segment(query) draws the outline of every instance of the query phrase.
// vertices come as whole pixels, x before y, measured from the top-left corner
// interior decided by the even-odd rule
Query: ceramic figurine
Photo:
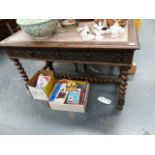
[[[78,25],[78,23],[76,19],[64,19],[61,21],[61,25],[66,28],[70,28],[74,27]]]
[[[94,40],[95,36],[91,33],[89,28],[88,25],[85,25],[85,26],[77,28],[77,31],[81,33],[80,34],[83,40],[86,41]]]
[[[114,25],[116,23],[120,24],[119,25],[119,26],[124,27],[125,27],[127,23],[127,19],[106,19],[107,24],[109,27]]]
[[[108,27],[106,19],[96,19],[94,20],[96,25],[98,25],[101,29],[102,30],[107,30]]]
[[[111,25],[108,31],[112,34],[110,35],[114,38],[117,38],[118,37],[124,33],[124,28],[123,28],[119,25],[120,24],[116,22],[112,27]]]
[[[114,19],[106,19],[106,20],[108,27],[113,26],[116,22],[116,20]]]
[[[102,30],[102,26],[99,25],[95,23],[92,28],[92,32],[95,34],[95,38],[96,40],[100,40],[104,38],[102,34],[103,33]]]
[[[81,33],[80,34],[82,38],[85,41],[92,40],[96,39],[94,40],[102,40],[104,38],[104,34],[111,34],[111,37],[116,38],[120,36],[124,33],[124,29],[123,27],[127,24],[127,20],[123,19],[94,19],[95,23],[93,24],[92,29],[93,35],[91,32],[88,26],[88,25],[78,28],[77,31]]]
[[[127,23],[127,19],[119,19],[118,22],[121,27],[125,27]]]
[[[102,40],[104,38],[103,34],[105,34],[108,27],[105,19],[95,19],[95,22],[92,28],[92,30],[95,35],[95,39],[98,40]]]

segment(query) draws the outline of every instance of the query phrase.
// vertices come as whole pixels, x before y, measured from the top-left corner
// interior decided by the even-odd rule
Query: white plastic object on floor
[[[100,101],[100,102],[108,105],[112,103],[112,101],[102,96],[100,97],[98,97],[98,101]]]

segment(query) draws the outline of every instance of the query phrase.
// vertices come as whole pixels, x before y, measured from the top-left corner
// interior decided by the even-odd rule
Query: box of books
[[[49,100],[50,96],[51,93],[57,81],[57,80],[52,71],[48,70],[41,70],[37,72],[27,83],[27,85],[34,99],[42,100],[47,101]]]
[[[79,112],[84,113],[86,109],[87,100],[89,88],[89,83],[85,81],[79,81],[69,80],[63,79],[65,80],[58,80],[58,81],[53,90],[50,97],[49,102],[49,106],[54,110],[66,111],[75,112]]]

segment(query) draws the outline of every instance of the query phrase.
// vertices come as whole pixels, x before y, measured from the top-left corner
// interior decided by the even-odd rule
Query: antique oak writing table
[[[125,100],[125,96],[127,84],[128,76],[128,71],[131,66],[135,50],[139,49],[139,44],[135,27],[135,20],[129,20],[127,26],[125,27],[125,31],[123,36],[117,38],[113,38],[109,36],[105,36],[102,40],[98,41],[94,40],[95,41],[82,41],[80,36],[76,29],[70,29],[63,33],[57,33],[50,38],[43,40],[36,40],[31,38],[24,32],[22,30],[14,34],[0,43],[0,47],[5,49],[9,57],[15,64],[21,75],[26,82],[29,80],[24,68],[18,59],[41,60],[46,62],[44,69],[48,67],[53,70],[52,63],[55,61],[67,63],[82,64],[95,64],[102,65],[119,66],[120,70],[119,76],[114,77],[87,73],[80,74],[76,73],[77,74],[65,73],[58,73],[54,71],[56,77],[73,79],[82,80],[87,80],[91,82],[110,83],[115,83],[119,85],[119,90],[117,108],[122,111]],[[81,22],[80,25],[88,24],[89,25],[94,24],[91,22],[87,23]]]

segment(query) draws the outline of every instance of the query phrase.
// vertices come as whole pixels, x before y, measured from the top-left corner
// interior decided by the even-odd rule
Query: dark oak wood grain
[[[139,49],[139,44],[137,36],[137,33],[135,28],[135,24],[134,20],[129,20],[128,25],[128,40],[123,42],[118,40],[110,42],[112,41],[83,41],[81,40],[79,34],[75,31],[77,30],[70,30],[68,33],[68,31],[62,34],[54,34],[56,35],[52,37],[44,40],[35,40],[30,37],[27,35],[22,31],[20,31],[8,38],[1,42],[0,46],[5,47],[21,47],[48,48],[87,48],[87,49],[91,48],[100,49],[98,48],[113,49]],[[65,38],[69,38],[70,36],[70,40]]]

